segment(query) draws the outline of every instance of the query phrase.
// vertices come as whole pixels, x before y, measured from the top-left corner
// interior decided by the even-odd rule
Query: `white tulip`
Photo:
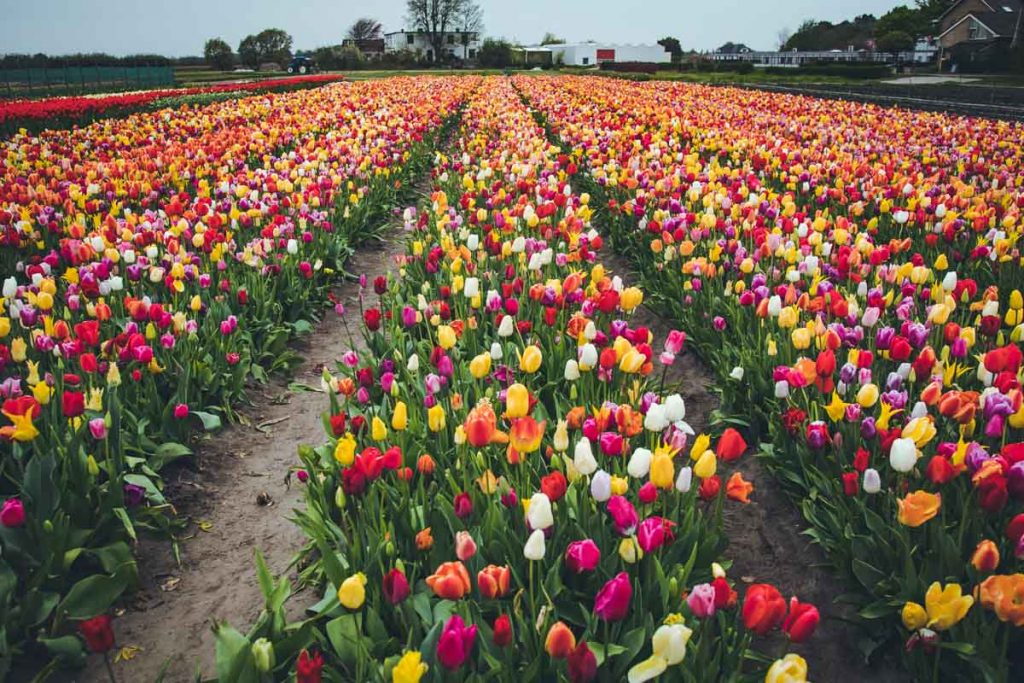
[[[493,342],[490,348],[490,355],[493,360],[497,361],[503,359],[503,350],[501,344],[497,342]]]
[[[588,371],[594,368],[598,363],[599,356],[596,347],[592,344],[588,343],[578,348],[579,364],[579,369],[583,371]]]
[[[869,468],[864,471],[863,482],[863,489],[866,494],[874,494],[879,492],[881,488],[881,483],[879,474],[874,468]]]
[[[566,363],[564,371],[564,379],[567,381],[577,381],[580,377],[580,369],[577,361],[570,359]]]
[[[553,525],[554,522],[550,500],[546,494],[540,492],[533,494],[527,513],[527,520],[532,528],[540,530],[545,529]]]
[[[598,502],[604,502],[610,499],[611,495],[611,477],[605,470],[598,470],[593,476],[591,480],[591,496]]]
[[[678,393],[665,397],[664,404],[667,419],[671,422],[677,422],[685,419],[686,413],[685,403],[682,397]]]
[[[918,457],[918,450],[913,440],[908,438],[898,438],[892,443],[889,456],[890,464],[895,471],[903,473],[911,471],[916,464]]]
[[[644,448],[637,448],[630,457],[627,467],[627,471],[631,477],[638,479],[644,478],[649,474],[652,456],[652,452],[648,449]]]
[[[691,489],[692,481],[692,468],[688,466],[681,468],[675,483],[675,488],[682,493],[686,493]]]
[[[742,381],[744,374],[744,368],[741,366],[736,366],[730,373],[730,378],[734,379],[738,381]]]
[[[582,475],[587,476],[593,474],[597,469],[597,462],[594,456],[590,440],[584,436],[575,446],[573,462],[574,466]]]
[[[544,532],[539,529],[535,529],[530,535],[524,547],[523,553],[526,559],[535,561],[544,559],[546,552],[546,546]]]
[[[648,431],[657,432],[663,431],[670,423],[667,417],[665,406],[658,404],[653,404],[649,408],[644,421],[644,426]]]
[[[498,334],[499,337],[507,337],[512,336],[515,332],[515,322],[512,316],[506,314],[499,325]]]

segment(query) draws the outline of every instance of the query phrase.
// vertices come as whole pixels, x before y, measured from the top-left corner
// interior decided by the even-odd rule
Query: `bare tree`
[[[783,50],[791,37],[791,33],[790,28],[786,27],[779,30],[776,37],[777,43],[777,47],[779,51]]]
[[[482,12],[477,4],[471,0],[407,0],[407,21],[414,29],[424,33],[432,48],[432,57],[435,62],[440,60],[444,50],[445,33],[464,28],[459,22],[471,19],[482,28]]]
[[[364,17],[359,19],[352,24],[348,31],[348,38],[356,41],[371,40],[379,39],[382,31],[382,26],[380,22],[371,18]]]

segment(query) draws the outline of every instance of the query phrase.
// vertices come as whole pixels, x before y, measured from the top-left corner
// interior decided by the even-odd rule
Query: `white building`
[[[474,32],[454,31],[446,32],[442,38],[442,59],[438,60],[434,55],[434,48],[430,41],[427,33],[420,31],[408,31],[402,30],[397,32],[389,32],[384,35],[384,49],[386,53],[391,53],[406,50],[413,52],[430,61],[444,61],[448,58],[454,58],[464,60],[472,60],[476,59],[481,43],[478,34]]]
[[[527,48],[531,50],[538,49],[551,49],[553,62],[577,66],[591,66],[606,62],[644,62],[671,63],[671,53],[660,45],[622,45],[591,43],[582,43],[578,44],[565,44],[547,45],[542,48]]]

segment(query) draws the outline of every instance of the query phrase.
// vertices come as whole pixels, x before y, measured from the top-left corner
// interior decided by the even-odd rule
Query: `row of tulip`
[[[168,102],[205,95],[229,95],[233,93],[254,93],[277,92],[314,87],[343,80],[342,76],[325,74],[255,81],[226,83],[218,85],[163,89],[95,96],[58,97],[41,99],[7,100],[0,102],[0,134],[11,135],[22,129],[33,131],[86,124],[101,118],[122,117],[132,113],[166,107]]]
[[[686,328],[690,338],[717,375],[725,402],[768,438],[762,456],[803,509],[810,531],[854,588],[848,596],[876,639],[903,644],[903,661],[918,680],[1011,680],[1018,669],[1024,619],[1024,412],[1021,389],[1024,263],[1019,247],[1024,128],[1018,124],[736,90],[663,83],[611,84],[595,79],[518,79],[517,84],[586,171],[614,243],[633,255],[651,292]]]
[[[758,652],[753,641],[781,628],[794,643],[808,639],[820,619],[816,607],[785,597],[772,585],[754,584],[739,594],[723,563],[722,507],[747,502],[754,488],[735,467],[747,447],[738,431],[696,435],[686,422],[685,401],[658,380],[686,341],[678,331],[656,341],[649,330],[629,321],[645,296],[597,263],[602,240],[592,223],[590,196],[575,191],[576,165],[548,141],[507,78],[488,78],[470,99],[449,154],[438,151],[430,197],[403,214],[409,241],[396,273],[365,281],[360,301],[366,347],[345,353],[336,371],[322,378],[331,403],[323,419],[330,442],[300,451],[306,505],[296,520],[309,539],[302,578],[325,590],[301,622],[286,624],[282,604],[290,588],[260,570],[268,607],[246,637],[225,624],[217,630],[220,680],[445,680],[653,680],[705,680],[709,670],[725,681],[761,676],[770,682],[807,680],[806,662],[794,653],[777,660]]]
[[[285,345],[292,336],[309,330],[353,244],[368,236],[403,191],[408,177],[430,162],[430,137],[473,83],[454,79],[397,79],[242,99],[195,110],[170,111],[99,123],[83,129],[12,138],[0,163],[0,259],[5,271],[0,301],[0,397],[2,401],[0,509],[0,677],[22,656],[50,657],[52,667],[81,663],[85,650],[74,629],[79,620],[102,615],[136,579],[131,545],[140,532],[173,530],[158,471],[168,462],[191,453],[184,443],[196,429],[216,429],[249,382],[292,362]]]

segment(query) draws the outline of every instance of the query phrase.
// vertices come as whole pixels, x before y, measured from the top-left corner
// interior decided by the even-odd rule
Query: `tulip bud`
[[[634,564],[642,558],[644,553],[634,537],[630,536],[622,539],[618,547],[618,553],[621,559],[628,564]]]
[[[532,532],[525,545],[523,553],[526,559],[535,561],[544,559],[546,551],[544,532],[540,529],[537,529]]]
[[[251,645],[251,650],[257,671],[265,673],[271,671],[275,664],[275,656],[272,643],[266,638],[260,638]]]
[[[869,468],[864,471],[863,478],[863,491],[868,494],[873,494],[878,493],[881,489],[880,476],[876,469]]]
[[[591,496],[598,502],[605,502],[610,499],[612,492],[612,484],[611,477],[605,470],[598,470],[593,476],[591,480]]]
[[[336,506],[340,509],[344,509],[346,505],[346,498],[342,487],[340,486],[336,489],[335,498],[335,502]]]

